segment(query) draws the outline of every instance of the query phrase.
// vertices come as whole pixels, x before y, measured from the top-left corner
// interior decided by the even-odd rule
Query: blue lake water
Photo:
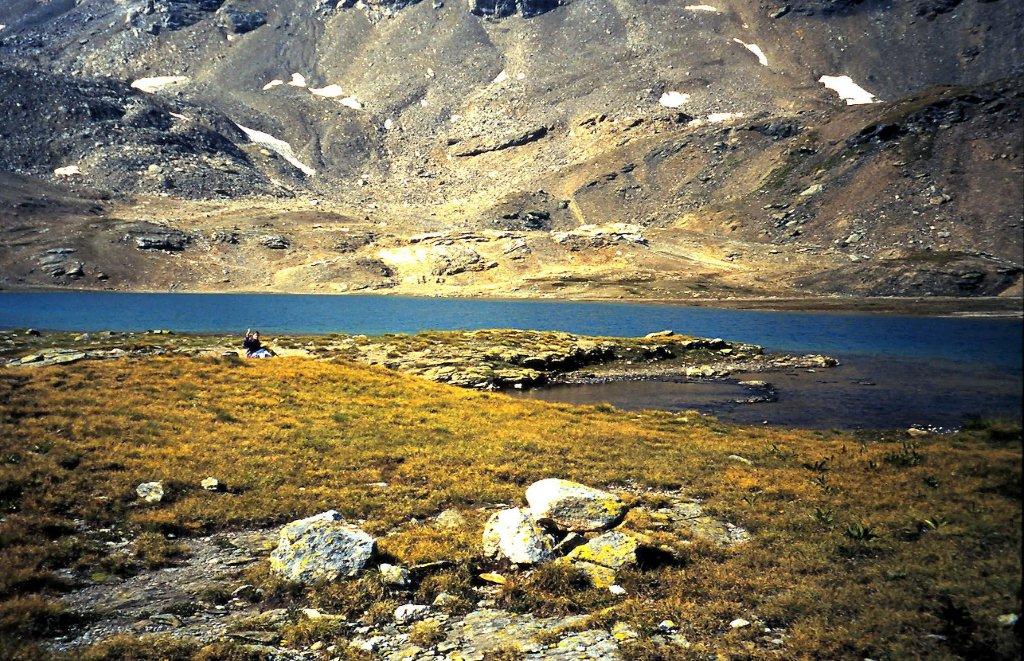
[[[477,299],[449,299],[378,296],[333,296],[257,294],[145,294],[141,293],[76,292],[0,292],[0,328],[29,327],[47,330],[130,331],[164,328],[182,332],[241,332],[250,326],[269,333],[314,334],[336,332],[372,334],[444,329],[515,328],[564,331],[594,335],[635,336],[662,329],[756,343],[775,350],[840,354],[861,354],[946,359],[1021,369],[1021,319],[959,318],[840,313],[752,311],[651,304]]]
[[[266,334],[379,333],[450,329],[511,328],[565,331],[589,335],[638,336],[661,329],[759,344],[776,351],[823,353],[841,358],[841,366],[831,370],[798,370],[744,378],[768,378],[777,386],[777,402],[738,405],[743,389],[734,382],[709,384],[671,381],[557,387],[525,394],[530,397],[578,403],[610,402],[622,408],[700,409],[730,421],[820,427],[904,427],[911,424],[956,426],[968,415],[1021,418],[1022,320],[1002,318],[961,318],[839,313],[752,311],[651,304],[392,297],[388,296],[324,296],[257,294],[135,294],[98,292],[0,292],[0,327],[83,331],[168,329],[180,332],[241,333],[247,327],[259,328]]]

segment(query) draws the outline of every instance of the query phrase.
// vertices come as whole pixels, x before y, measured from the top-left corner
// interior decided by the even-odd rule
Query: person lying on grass
[[[255,331],[247,329],[243,342],[243,346],[246,351],[246,356],[250,358],[266,358],[273,357],[274,353],[261,345],[259,330]]]

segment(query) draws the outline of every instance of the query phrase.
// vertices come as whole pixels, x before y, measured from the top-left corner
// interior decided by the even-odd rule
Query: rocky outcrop
[[[184,250],[187,246],[190,240],[188,236],[182,232],[175,230],[167,230],[163,231],[151,232],[125,237],[129,240],[134,239],[135,246],[141,250],[160,250],[176,252]]]
[[[470,157],[520,146],[536,141],[547,135],[548,129],[544,126],[534,126],[526,129],[519,133],[508,136],[495,136],[489,135],[481,136],[461,144],[451,150],[452,156]]]
[[[206,18],[209,13],[217,10],[224,0],[148,0],[144,2],[136,2],[128,7],[125,17],[126,25],[141,29],[152,34],[158,34],[164,30],[175,31],[192,25]]]
[[[317,515],[289,523],[281,529],[277,548],[272,553],[270,559],[271,568],[280,575],[294,582],[307,582],[355,576],[366,566],[375,553],[376,543],[375,539],[360,529],[345,522],[337,511],[330,510]]]
[[[267,18],[266,12],[255,10],[247,10],[234,5],[224,5],[218,12],[218,24],[227,31],[236,34],[242,34],[250,32],[266,24]]]
[[[571,481],[552,478],[533,483],[526,491],[526,499],[535,518],[542,521],[549,521],[560,529],[575,532],[587,532],[607,529],[619,522],[626,513],[626,505],[618,496]]]
[[[616,244],[624,244],[647,245],[647,240],[640,226],[626,223],[613,223],[605,225],[584,224],[573,230],[553,233],[552,235],[555,241],[566,246],[575,251],[586,249],[600,248]]]
[[[531,17],[544,13],[564,4],[566,0],[469,0],[470,11],[475,15],[493,18],[504,18],[519,13],[525,18]]]

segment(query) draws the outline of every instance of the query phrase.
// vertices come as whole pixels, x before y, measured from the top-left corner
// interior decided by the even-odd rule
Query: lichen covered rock
[[[331,510],[314,516],[292,522],[284,526],[280,532],[279,544],[270,557],[271,568],[287,579],[298,582],[309,582],[317,580],[333,580],[340,577],[350,577],[359,573],[367,564],[375,553],[376,540],[362,530],[345,522],[337,511]]]
[[[566,556],[565,560],[573,566],[586,572],[596,587],[610,587],[614,582],[616,571],[623,567],[636,564],[639,544],[635,538],[620,531],[609,531],[576,548]]]
[[[517,564],[534,564],[546,561],[552,556],[553,540],[537,523],[529,511],[521,508],[513,508],[497,512],[488,519],[483,534],[484,553],[489,557],[502,558]]]
[[[608,529],[620,521],[626,512],[626,505],[621,499],[613,494],[567,480],[549,478],[534,483],[526,490],[526,499],[535,518],[541,521],[550,521],[561,530],[583,532]]]
[[[136,488],[136,493],[139,498],[148,503],[156,503],[161,502],[165,494],[162,483],[158,481],[148,482],[139,484]]]

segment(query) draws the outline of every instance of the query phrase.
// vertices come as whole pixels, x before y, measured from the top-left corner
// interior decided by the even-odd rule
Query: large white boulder
[[[535,518],[541,521],[551,521],[561,530],[580,532],[603,530],[611,527],[618,523],[626,513],[626,505],[621,499],[613,494],[571,481],[553,478],[548,478],[534,483],[526,490],[526,499]]]
[[[518,564],[534,564],[546,561],[552,557],[553,539],[536,522],[529,511],[518,507],[497,512],[490,517],[486,523],[483,535],[483,543],[484,553],[490,557],[503,558]]]
[[[319,580],[333,580],[339,577],[350,577],[359,573],[368,563],[375,552],[376,542],[374,538],[362,530],[344,522],[342,516],[334,509],[320,514],[291,522],[281,529],[278,547],[271,553],[270,562],[273,570],[287,579],[298,582],[309,582]]]

